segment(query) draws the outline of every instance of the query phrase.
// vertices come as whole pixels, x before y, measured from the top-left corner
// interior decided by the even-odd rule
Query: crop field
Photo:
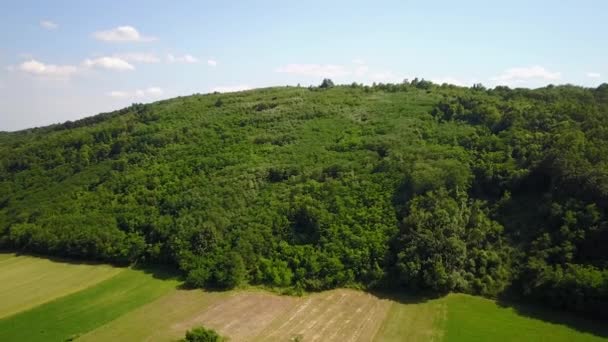
[[[297,297],[282,296],[259,290],[240,290],[224,292],[180,289],[179,281],[161,274],[101,265],[69,264],[31,257],[0,254],[0,312],[5,313],[0,319],[0,341],[174,341],[182,337],[187,330],[201,325],[214,329],[232,341],[288,341],[297,337],[302,341],[423,341],[606,341],[608,336],[608,329],[596,323],[561,314],[501,305],[495,301],[467,295],[453,294],[437,299],[426,299],[415,297],[377,295],[355,290],[339,289]]]

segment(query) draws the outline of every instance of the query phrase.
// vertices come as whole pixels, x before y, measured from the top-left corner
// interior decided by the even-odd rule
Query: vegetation
[[[10,298],[10,294],[41,291],[48,294],[47,286],[56,286],[57,280],[47,274],[45,269],[49,265],[32,258],[24,258],[39,268],[30,267],[18,273],[13,272],[14,279],[3,286],[1,298],[7,301],[13,310],[10,315],[0,318],[0,341],[64,341],[68,339],[74,339],[82,334],[101,326],[140,306],[161,296],[177,286],[178,282],[174,280],[156,279],[153,275],[130,269],[120,269],[120,272],[103,281],[96,283],[90,282],[76,266],[63,264],[65,267],[53,267],[57,278],[63,276],[69,280],[61,290],[65,293],[71,293],[59,298],[48,297],[46,302],[39,301],[34,307],[29,301]],[[0,274],[11,271],[3,266],[7,261],[0,263]],[[89,268],[98,268],[100,272],[105,272],[109,267],[100,265]],[[74,275],[78,276],[80,283],[71,281]],[[37,286],[33,287],[30,283],[35,281]],[[21,307],[16,307],[17,302],[22,303]],[[30,285],[22,289],[22,284]]]
[[[115,269],[120,272],[103,281],[81,285],[73,282],[63,290],[70,294],[33,305],[27,301],[13,313],[0,318],[0,341],[106,341],[110,340],[129,341],[151,340],[156,341],[177,341],[190,329],[192,336],[197,336],[198,330],[194,328],[202,324],[234,340],[297,340],[306,341],[320,338],[325,341],[422,341],[437,340],[454,341],[487,340],[510,341],[549,339],[553,341],[601,341],[608,338],[608,331],[605,324],[563,313],[532,306],[514,306],[510,304],[462,294],[452,294],[436,299],[426,299],[420,296],[379,296],[357,290],[339,289],[295,297],[283,296],[258,290],[214,291],[188,290],[177,286],[179,282],[164,277],[161,273],[147,273],[126,268],[112,268],[102,265],[77,265],[54,262],[38,258],[0,254],[0,275],[12,274],[12,281],[4,282],[0,294],[0,302],[10,304],[10,294],[36,292],[28,285],[30,280],[36,280],[40,292],[55,284],[57,280],[43,272],[48,268],[53,268],[57,278],[64,276],[69,279],[82,274],[81,267],[100,270]],[[16,264],[25,266],[16,273]],[[210,336],[215,334],[203,332],[199,335]],[[28,289],[21,289],[23,283]]]
[[[543,340],[558,341],[604,341],[608,336],[608,331],[599,324],[594,326],[583,320],[546,310],[528,308],[522,312],[516,308],[502,305],[494,301],[479,297],[460,294],[450,294],[442,298],[424,301],[416,297],[403,297],[403,302],[394,302],[374,341],[455,341],[539,341]]]
[[[608,301],[608,255],[604,248],[608,240],[608,83],[593,89],[570,86],[550,86],[536,90],[438,85],[420,79],[398,84],[335,86],[331,81],[318,88],[270,88],[230,94],[196,95],[131,107],[74,122],[0,135],[0,246],[16,250],[121,263],[163,263],[181,269],[190,286],[231,288],[247,283],[306,290],[320,290],[338,287],[397,287],[442,293],[455,291],[494,297],[507,293],[606,320]]]
[[[444,318],[443,327],[443,339],[447,341],[485,341],[489,340],[504,341],[534,341],[545,340],[566,342],[571,341],[604,341],[608,336],[608,332],[604,325],[592,326],[589,322],[572,317],[566,317],[550,310],[546,310],[530,307],[515,307],[505,306],[487,299],[460,294],[451,294],[439,300],[447,309],[447,314]]]
[[[203,327],[199,327],[193,329],[186,332],[186,337],[181,341],[186,342],[220,342],[225,340],[221,336],[211,329],[207,329]]]
[[[110,278],[120,273],[123,269],[104,265],[80,264],[52,261],[46,259],[22,256],[15,256],[11,254],[0,254],[0,304],[0,319],[16,313],[73,293]],[[40,284],[43,279],[44,284]]]

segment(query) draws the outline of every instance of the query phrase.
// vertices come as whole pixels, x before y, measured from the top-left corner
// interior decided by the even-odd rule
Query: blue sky
[[[124,107],[134,102],[146,102],[199,92],[226,91],[275,85],[317,84],[326,76],[339,83],[399,82],[405,78],[420,77],[434,81],[468,85],[479,82],[490,87],[500,84],[527,87],[567,83],[594,87],[608,80],[608,2],[603,0],[525,1],[515,0],[492,3],[484,1],[265,1],[27,1],[2,0],[0,9],[0,130],[14,130],[71,120]]]

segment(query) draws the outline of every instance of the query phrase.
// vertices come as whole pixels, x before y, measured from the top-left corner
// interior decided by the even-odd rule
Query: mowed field
[[[174,341],[182,337],[187,329],[201,325],[212,328],[233,341],[289,341],[297,337],[304,341],[604,341],[608,335],[608,329],[603,325],[561,314],[535,310],[524,314],[512,307],[503,307],[491,300],[467,295],[453,294],[442,298],[429,300],[413,297],[387,297],[354,290],[340,289],[298,297],[282,296],[259,290],[241,290],[225,292],[213,292],[180,289],[180,282],[157,273],[99,265],[87,265],[56,262],[38,258],[0,254],[0,311],[5,313],[0,319],[0,341]],[[58,279],[70,280],[62,284]]]
[[[10,315],[16,312],[21,311],[86,288],[118,274],[123,269],[102,265],[74,264],[50,261],[46,259],[22,256],[16,256],[12,254],[0,254],[0,318]]]

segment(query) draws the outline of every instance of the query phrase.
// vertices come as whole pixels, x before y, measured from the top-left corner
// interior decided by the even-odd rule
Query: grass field
[[[174,280],[157,279],[154,275],[135,270],[123,268],[116,271],[105,280],[91,283],[85,272],[80,275],[80,283],[72,283],[71,293],[31,308],[31,301],[24,302],[24,310],[0,320],[0,341],[62,341],[89,331],[115,319],[132,310],[161,296],[177,286],[178,282]],[[0,265],[0,277],[5,280],[2,284],[10,288],[0,294],[5,300],[4,293],[16,293],[21,283],[29,284],[29,292],[45,291],[46,277],[40,276],[40,272],[47,272],[48,264],[36,258],[24,257],[4,259]],[[62,277],[72,278],[80,269],[71,267],[59,267],[49,272],[49,278]],[[98,267],[102,270],[113,269],[106,266],[88,266],[93,268]],[[16,269],[15,263],[24,265],[23,269]],[[11,307],[15,308],[14,300],[11,300]],[[61,290],[68,293],[70,289],[65,288]],[[18,290],[25,294],[28,290]]]
[[[444,335],[444,325],[447,315],[448,308],[446,303],[440,300],[422,302],[416,298],[403,297],[398,300],[393,301],[388,314],[375,337],[374,341],[381,342],[414,341],[441,341]]]
[[[459,294],[452,294],[441,300],[446,303],[448,308],[445,324],[445,341],[487,341],[490,336],[495,336],[494,340],[507,341],[604,341],[608,338],[608,327],[592,324],[588,321],[567,315],[554,313],[541,309],[534,309],[534,316],[521,315],[513,307],[501,307],[494,301],[482,298]],[[604,336],[604,339],[589,332],[594,330],[597,335]],[[551,323],[551,321],[560,321],[563,323]],[[571,327],[578,327],[579,330]]]
[[[118,274],[123,269],[102,265],[73,264],[60,262],[54,262],[46,259],[22,256],[17,256],[10,254],[0,254],[0,318],[28,309],[62,296],[81,290]]]
[[[388,297],[352,290],[340,289],[298,297],[281,296],[258,290],[244,290],[224,292],[210,292],[180,289],[176,280],[137,270],[99,265],[79,265],[59,263],[37,258],[0,254],[0,310],[5,310],[5,303],[10,303],[13,314],[0,319],[0,341],[63,341],[72,338],[82,341],[174,341],[183,336],[186,330],[201,325],[213,328],[233,341],[288,341],[297,336],[303,341],[578,341],[607,341],[608,327],[567,315],[536,309],[502,306],[492,300],[460,294],[452,294],[442,298],[427,300],[415,297]],[[62,277],[73,278],[82,277],[82,283],[74,281],[57,290],[46,292],[45,284],[50,284]],[[40,291],[55,299],[47,301],[17,300],[12,297],[28,297],[28,292]]]

